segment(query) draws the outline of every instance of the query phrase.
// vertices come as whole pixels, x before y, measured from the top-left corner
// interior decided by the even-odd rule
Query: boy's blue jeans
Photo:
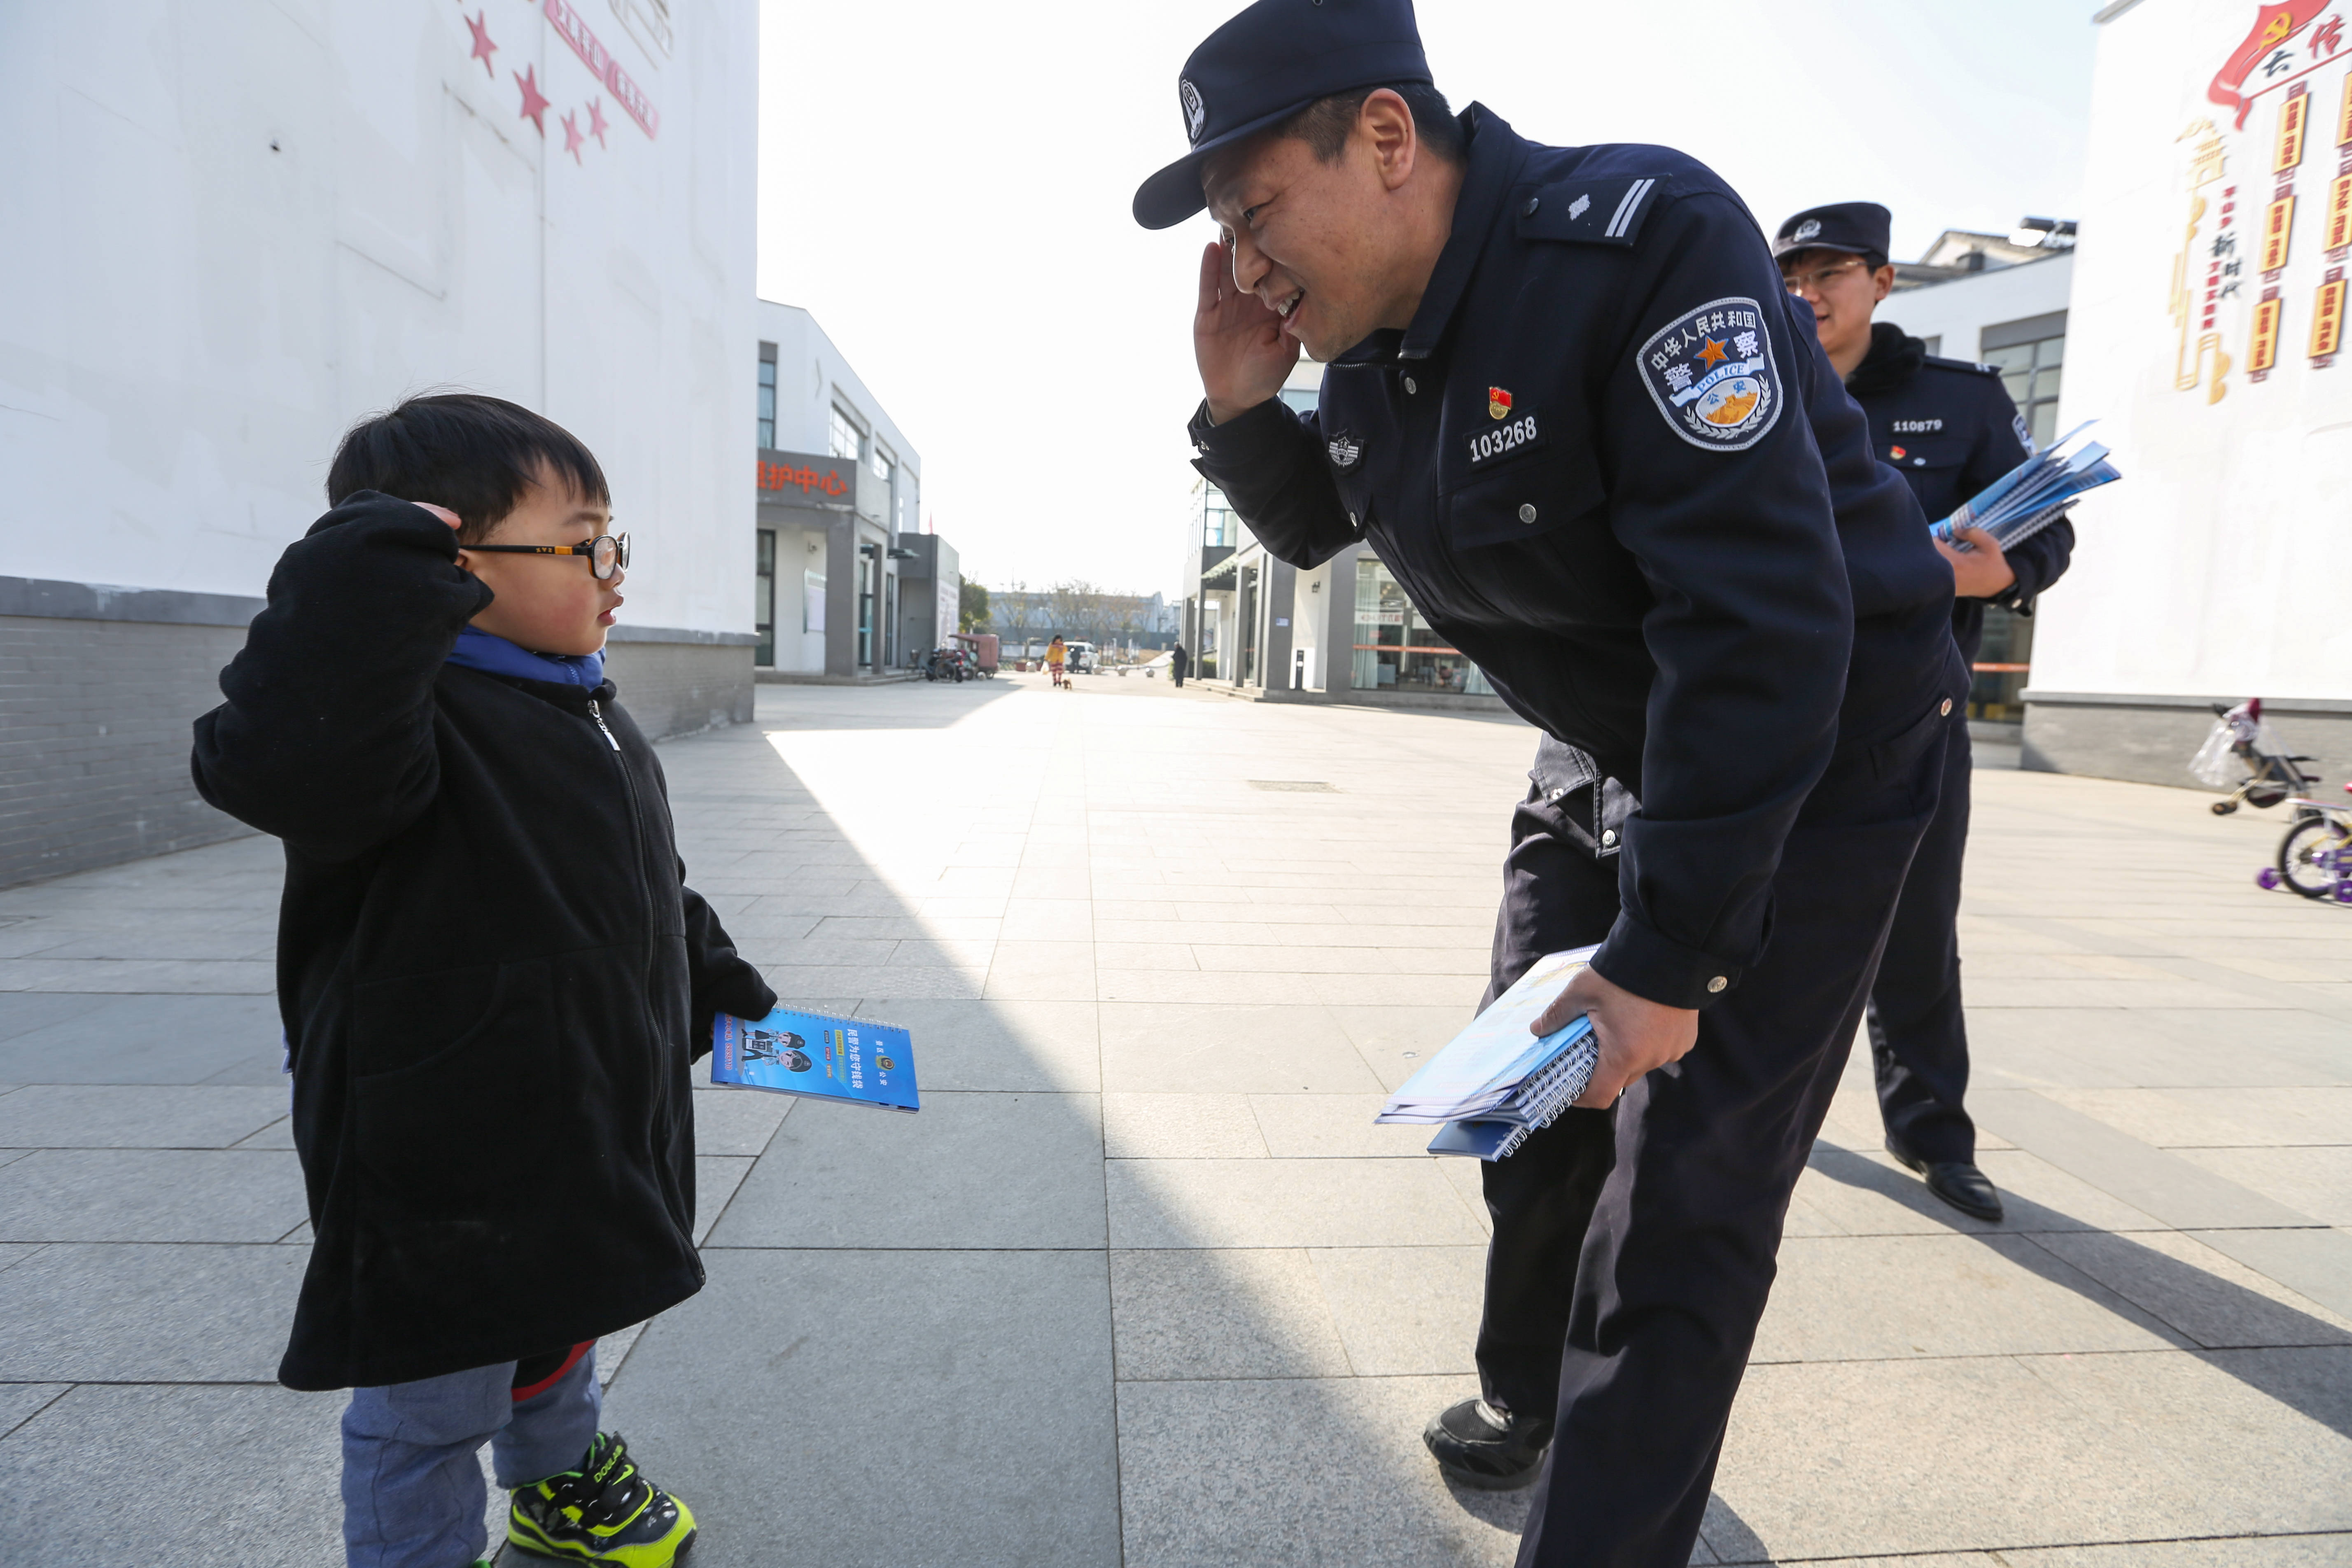
[[[561,1373],[531,1388],[514,1388],[515,1362],[415,1382],[355,1389],[342,1420],[344,1536],[350,1568],[465,1568],[486,1554],[488,1496],[477,1456],[484,1441],[490,1443],[498,1484],[509,1490],[577,1467],[597,1432],[602,1400],[592,1343]]]

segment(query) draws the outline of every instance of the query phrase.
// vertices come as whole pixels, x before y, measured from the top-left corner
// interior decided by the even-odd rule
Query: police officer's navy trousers
[[[1842,749],[1800,815],[1774,878],[1770,942],[1738,988],[1702,1012],[1694,1051],[1630,1087],[1611,1111],[1574,1111],[1483,1173],[1494,1229],[1477,1359],[1487,1400],[1559,1423],[1523,1537],[1520,1568],[1684,1568],[1698,1531],[1735,1394],[1770,1288],[1785,1212],[1847,1058],[1907,868],[1934,813],[1951,722],[1931,712],[1891,742]],[[1542,953],[1601,941],[1616,915],[1616,865],[1594,858],[1572,815],[1538,788],[1517,811],[1494,952],[1496,994]]]
[[[1945,776],[1936,816],[1919,847],[1897,905],[1871,998],[1867,1022],[1877,1090],[1888,1139],[1925,1163],[1975,1161],[1975,1129],[1962,1104],[1969,1072],[1956,927],[1970,809],[1971,749],[1965,722],[1955,725],[1946,756]]]

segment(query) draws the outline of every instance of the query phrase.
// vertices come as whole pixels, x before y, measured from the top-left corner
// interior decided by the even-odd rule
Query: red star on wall
[[[1703,364],[1710,367],[1728,358],[1724,342],[1710,339],[1706,342],[1699,357]]]
[[[495,71],[491,62],[491,57],[499,47],[488,36],[486,25],[486,11],[467,23],[473,36],[472,58],[480,60],[484,64],[486,75],[495,80]]]
[[[562,121],[565,135],[565,146],[563,150],[574,157],[576,165],[581,163],[580,150],[584,139],[583,134],[575,123],[575,111],[567,111]]]
[[[600,99],[592,100],[588,108],[590,118],[590,132],[599,142],[600,148],[606,147],[605,138],[608,123],[604,116]]]
[[[535,79],[535,67],[527,67],[524,73],[514,73],[522,91],[520,116],[533,121],[543,138],[546,134],[543,117],[551,101],[541,92]]]

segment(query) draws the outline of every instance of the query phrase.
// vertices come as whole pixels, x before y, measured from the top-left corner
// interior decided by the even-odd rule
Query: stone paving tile
[[[1381,1087],[1351,1040],[1327,1007],[1297,1005],[1226,1006],[1189,1002],[1138,1003],[1104,1002],[1100,1010],[1104,1087],[1107,1090],[1136,1092],[1320,1093],[1376,1091]]]
[[[1383,1094],[1341,1095],[1263,1094],[1248,1096],[1248,1103],[1265,1136],[1269,1152],[1279,1158],[1422,1157],[1433,1130],[1425,1126],[1376,1123],[1374,1119],[1386,1101]]]
[[[1486,1248],[1484,1245],[1442,1247],[1317,1248],[1307,1254],[1354,1373],[1374,1377],[1475,1373],[1475,1347],[1482,1308]]]
[[[1751,1368],[1732,1417],[1717,1489],[1775,1560],[1960,1550],[1986,1542],[2052,1543],[2352,1528],[2351,1350],[2238,1352],[2202,1359],[2170,1352],[1769,1365]],[[1718,1534],[1713,1548],[1731,1562],[1753,1559]]]
[[[61,1383],[16,1383],[0,1384],[0,1438],[4,1438],[70,1389],[72,1384]]]
[[[1483,1239],[1445,1179],[1435,1168],[1437,1160],[1222,1160],[1112,1161],[1106,1175],[1113,1247],[1343,1247],[1475,1243]]]
[[[125,1083],[194,1084],[252,1062],[276,1073],[281,1059],[280,1026],[274,999],[268,996],[163,995],[109,995],[50,993],[37,997],[0,994],[0,1021],[16,1017],[32,1024],[0,1039],[0,1081],[21,1083]]]
[[[286,1343],[295,1297],[310,1257],[306,1247],[148,1244],[52,1246],[0,1274],[0,1320],[9,1326],[0,1337],[0,1381],[273,1382]]]
[[[1475,1379],[1456,1376],[1121,1384],[1118,1392],[1126,1568],[1231,1568],[1234,1563],[1276,1562],[1362,1568],[1503,1568],[1516,1559],[1528,1494],[1454,1491],[1443,1481],[1418,1438],[1421,1426],[1444,1405],[1476,1394]]]
[[[1112,1425],[1110,1329],[1105,1261],[1100,1252],[752,1251],[709,1253],[709,1284],[648,1328],[612,1386],[606,1412],[660,1480],[691,1500],[705,1531],[694,1558],[698,1568],[771,1568],[779,1563],[950,1563],[1006,1568],[1117,1568],[1118,1489]],[[919,1435],[919,1440],[878,1446],[872,1433]]]
[[[2129,1236],[2091,1232],[2039,1234],[2031,1242],[2110,1289],[2203,1347],[2306,1346],[2352,1342],[2352,1320],[2293,1290],[2190,1236],[2170,1232],[2143,1232]]]
[[[1271,1152],[1258,1120],[1252,1113],[1250,1097],[1235,1094],[1111,1094],[1103,1096],[1105,1153],[1110,1159],[1265,1158]]]
[[[2179,1156],[2191,1164],[2277,1203],[2292,1212],[2331,1226],[2352,1228],[2352,1145],[2340,1144],[2331,1147],[2262,1148],[2198,1148],[2179,1150]]]
[[[295,1156],[273,1151],[70,1150],[41,1151],[0,1169],[0,1240],[53,1242],[273,1242],[305,1219],[308,1208]]]
[[[345,1397],[266,1387],[84,1387],[75,1388],[0,1441],[0,1470],[10,1477],[10,1507],[0,1515],[0,1561],[26,1563],[158,1564],[210,1560],[251,1568],[309,1568],[341,1561],[338,1425]]]
[[[284,1087],[102,1085],[32,1085],[0,1098],[0,1148],[226,1148],[288,1115],[288,1092]]]
[[[823,1105],[785,1121],[709,1238],[716,1247],[1093,1247],[1105,1246],[1100,1116],[1093,1096],[966,1092],[927,1095],[919,1116]]]
[[[1114,1250],[1110,1253],[1111,1291],[1118,1378],[1123,1381],[1349,1376],[1353,1369],[1314,1265],[1303,1248]]]

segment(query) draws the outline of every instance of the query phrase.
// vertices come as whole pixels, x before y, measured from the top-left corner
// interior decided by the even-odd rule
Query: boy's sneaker
[[[509,1542],[517,1552],[541,1559],[633,1568],[667,1568],[683,1555],[695,1539],[696,1524],[689,1509],[645,1479],[628,1456],[619,1435],[598,1433],[579,1468],[514,1490],[509,1523]]]

